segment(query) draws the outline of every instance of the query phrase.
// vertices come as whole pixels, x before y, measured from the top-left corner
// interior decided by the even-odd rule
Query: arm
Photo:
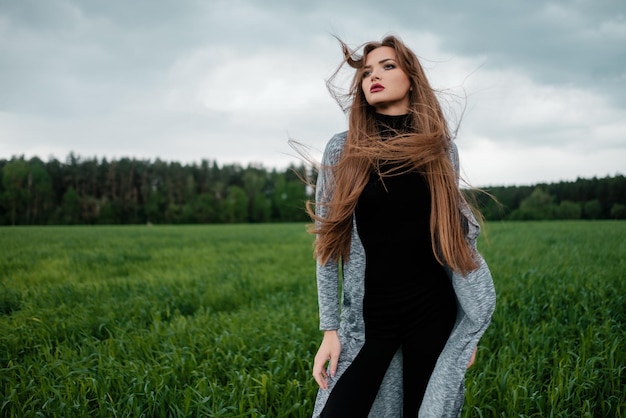
[[[324,265],[317,261],[316,270],[320,324],[320,329],[324,331],[324,336],[314,360],[313,375],[319,386],[324,390],[328,387],[327,383],[328,375],[325,367],[327,362],[329,363],[330,375],[334,377],[337,367],[337,363],[341,349],[338,333],[339,323],[339,267],[337,262],[331,261]],[[326,147],[322,160],[322,164],[319,171],[316,188],[316,214],[322,217],[327,213],[327,207],[323,204],[329,201],[332,195],[332,181],[330,167],[338,161],[343,145],[342,136],[336,136],[331,139]]]
[[[461,304],[468,315],[476,322],[477,330],[481,335],[488,326],[495,307],[495,292],[490,272],[483,258],[478,253],[476,241],[480,231],[480,226],[467,203],[462,201],[461,210],[464,216],[465,227],[467,231],[468,242],[478,256],[480,264],[478,269],[461,280],[465,281],[470,280],[475,276],[481,279],[473,287],[473,293],[480,299],[484,300],[474,306],[469,306],[461,301]],[[457,175],[457,183],[458,185],[460,174],[460,167],[458,150],[455,143],[451,140],[450,144],[449,155]],[[467,368],[471,367],[475,361],[477,353],[477,348],[474,349],[468,363]],[[457,286],[457,290],[468,294],[467,289],[460,289],[466,287],[469,283],[462,283],[466,286]]]

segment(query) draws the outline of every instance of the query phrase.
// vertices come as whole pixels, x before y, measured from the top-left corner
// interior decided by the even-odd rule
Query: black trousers
[[[401,347],[403,356],[403,417],[417,417],[427,385],[437,360],[450,334],[456,318],[456,300],[450,285],[449,290],[435,298],[422,299],[419,309],[411,311],[402,310],[400,317],[381,330],[381,321],[369,321],[365,314],[366,324],[365,343],[354,360],[334,386],[321,415],[325,418],[342,417],[367,417],[389,365],[396,351]]]

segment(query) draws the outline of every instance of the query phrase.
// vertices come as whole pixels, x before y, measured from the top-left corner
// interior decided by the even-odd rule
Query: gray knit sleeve
[[[338,260],[331,260],[323,266],[318,260],[316,266],[316,271],[320,325],[320,330],[335,330],[339,328],[339,265]],[[345,143],[346,132],[333,136],[326,146],[322,159],[322,163],[319,169],[316,188],[316,214],[322,217],[326,216],[327,210],[325,203],[329,202],[332,196],[334,185],[331,167],[338,162]]]
[[[460,165],[458,151],[457,147],[454,141],[450,140],[449,155],[449,157],[458,175],[459,171],[460,173]]]

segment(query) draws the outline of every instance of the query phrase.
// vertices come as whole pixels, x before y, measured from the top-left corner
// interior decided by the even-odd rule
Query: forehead
[[[396,54],[394,49],[390,47],[386,46],[381,46],[369,52],[366,57],[365,66],[371,66],[383,60],[388,59],[396,60]]]

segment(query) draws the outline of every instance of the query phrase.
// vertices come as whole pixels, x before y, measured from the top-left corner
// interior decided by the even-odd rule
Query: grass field
[[[254,225],[2,228],[0,234],[0,416],[70,417],[75,416],[116,417],[208,416],[213,417],[309,417],[317,388],[310,375],[310,366],[322,334],[317,329],[317,308],[311,241],[302,224]],[[626,222],[490,223],[480,249],[491,266],[499,299],[493,322],[481,342],[477,364],[468,372],[465,417],[626,417]]]

